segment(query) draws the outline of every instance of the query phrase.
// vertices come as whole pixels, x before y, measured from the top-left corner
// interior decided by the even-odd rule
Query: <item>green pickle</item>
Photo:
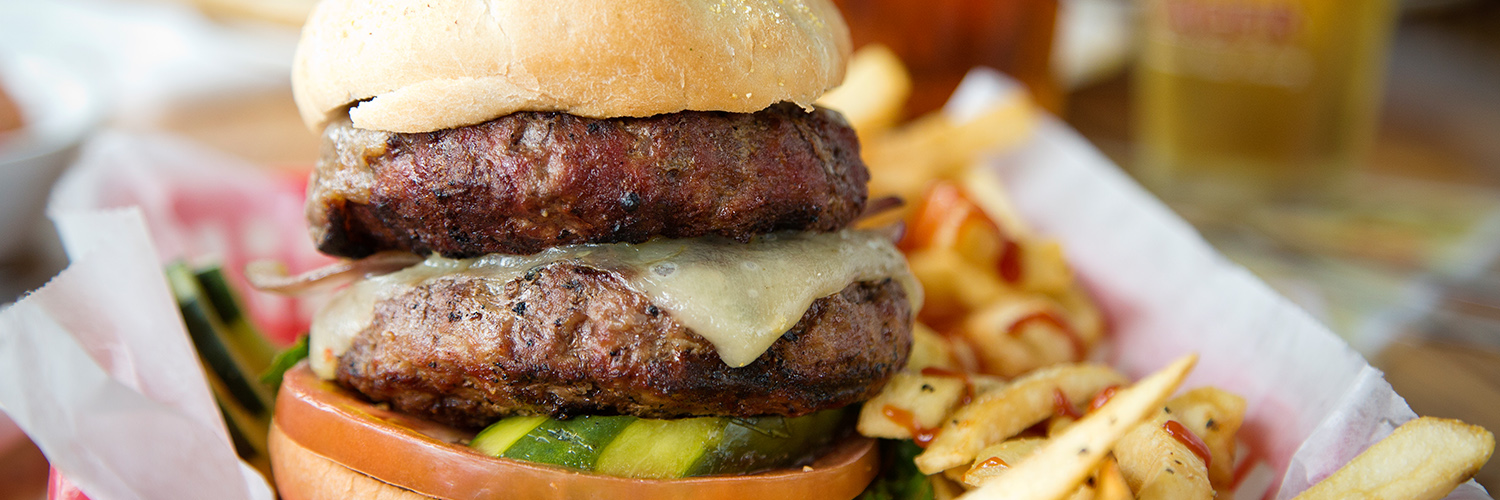
[[[602,449],[638,418],[626,416],[584,416],[565,420],[549,419],[521,437],[503,453],[502,457],[561,466],[581,470],[592,470]]]
[[[841,410],[830,410],[796,418],[774,417],[762,417],[746,419],[725,419],[724,438],[686,475],[691,476],[748,472],[776,467],[803,457],[836,438],[845,413]]]
[[[605,447],[594,470],[602,474],[622,477],[641,478],[662,478],[685,477],[707,452],[712,444],[719,441],[724,430],[723,419],[714,417],[672,420],[641,419],[625,429],[616,439]]]
[[[587,417],[559,420],[542,417],[510,417],[495,423],[478,434],[470,446],[487,455],[531,461],[620,477],[643,478],[674,478],[751,472],[788,465],[808,456],[837,438],[849,412],[842,410],[831,410],[795,418],[773,417],[747,418],[704,417],[668,420],[647,419],[625,416]]]
[[[488,427],[475,436],[470,446],[485,454],[493,456],[500,456],[517,441],[547,420],[545,416],[523,416],[504,419]]]

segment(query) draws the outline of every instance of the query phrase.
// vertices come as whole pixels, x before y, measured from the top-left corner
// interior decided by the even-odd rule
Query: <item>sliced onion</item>
[[[905,221],[898,221],[893,223],[882,226],[871,228],[869,230],[880,234],[886,237],[893,243],[899,243],[906,233],[907,228]]]
[[[395,251],[385,251],[357,260],[346,260],[308,271],[296,276],[290,276],[284,264],[273,260],[260,260],[249,263],[245,269],[245,275],[250,284],[259,290],[287,295],[296,295],[340,286],[367,276],[391,273],[422,262],[424,258],[411,253]]]
[[[895,196],[885,196],[880,198],[868,201],[864,210],[860,215],[856,217],[855,221],[867,219],[904,206],[905,202],[902,198]]]

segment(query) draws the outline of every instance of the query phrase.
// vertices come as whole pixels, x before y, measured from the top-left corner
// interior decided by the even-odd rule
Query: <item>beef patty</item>
[[[856,135],[839,114],[821,107],[809,113],[792,104],[780,104],[756,113],[682,112],[643,118],[592,119],[551,112],[520,112],[475,125],[427,133],[389,133],[356,129],[346,120],[326,128],[322,155],[309,186],[307,215],[318,250],[335,256],[359,257],[383,250],[405,250],[420,254],[436,252],[448,257],[471,257],[491,253],[532,254],[553,246],[583,243],[641,242],[656,236],[676,238],[716,235],[744,241],[753,236],[782,230],[833,231],[843,228],[863,211],[869,174],[861,159]]]
[[[337,361],[337,380],[376,401],[389,403],[395,409],[455,425],[477,427],[509,415],[631,414],[646,417],[802,415],[872,398],[906,362],[911,344],[912,312],[901,285],[891,280],[855,283],[833,295],[816,300],[797,323],[755,361],[741,368],[729,368],[706,340],[674,321],[642,295],[627,288],[619,275],[563,261],[542,267],[499,287],[473,276],[458,274],[431,280],[376,304],[374,321]]]

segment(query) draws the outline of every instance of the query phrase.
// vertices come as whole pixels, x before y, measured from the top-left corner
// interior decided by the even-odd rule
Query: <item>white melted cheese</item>
[[[571,245],[528,256],[493,254],[478,258],[458,260],[433,256],[418,265],[390,274],[365,279],[342,291],[315,316],[311,329],[311,366],[320,377],[333,378],[337,359],[372,322],[375,303],[428,281],[459,274],[485,278],[498,296],[504,284],[540,266],[565,261],[618,273],[630,289],[643,294],[672,318],[712,343],[725,363],[738,368],[752,362],[801,318],[814,300],[837,293],[854,282],[894,279],[902,285],[914,311],[920,310],[923,292],[908,268],[905,259],[885,235],[873,232],[848,230],[835,233],[784,233],[759,237],[746,244],[720,238],[660,240],[636,244]]]

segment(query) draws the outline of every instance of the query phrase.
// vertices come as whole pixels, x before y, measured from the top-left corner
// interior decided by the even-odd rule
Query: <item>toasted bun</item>
[[[352,499],[413,500],[427,500],[432,498],[381,481],[343,466],[316,453],[288,438],[274,422],[270,428],[268,439],[269,452],[279,495],[283,500],[306,500],[339,498]]]
[[[518,111],[560,111],[588,117],[646,116],[688,110],[754,112],[784,100],[806,106],[841,81],[850,47],[848,29],[829,0],[731,0],[709,1],[655,0],[454,0],[434,3],[411,0],[325,0],[315,9],[304,28],[294,61],[293,84],[296,102],[307,125],[317,131],[346,108],[355,127],[396,132],[424,132],[479,123]]]

